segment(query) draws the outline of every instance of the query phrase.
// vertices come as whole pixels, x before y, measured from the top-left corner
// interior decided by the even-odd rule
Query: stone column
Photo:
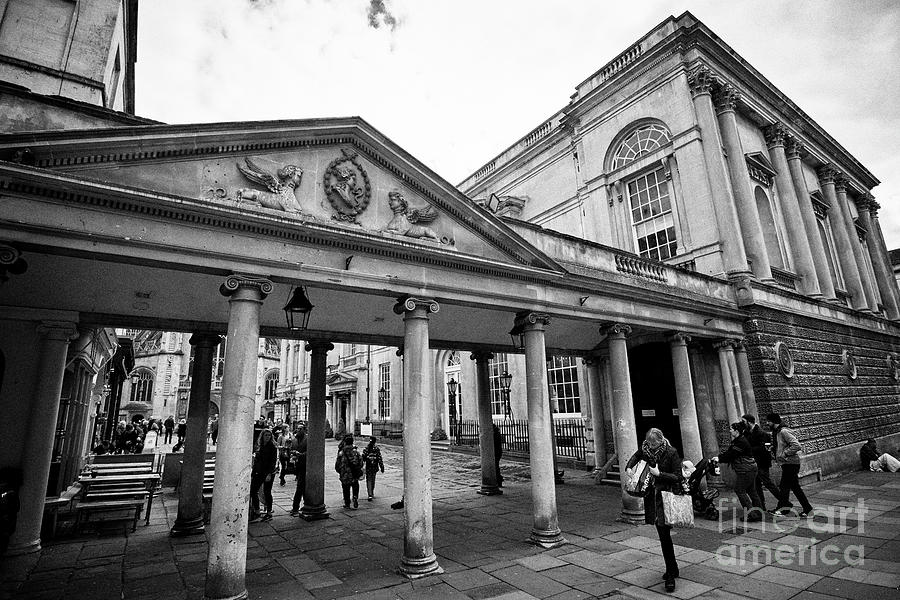
[[[749,174],[737,126],[735,108],[740,94],[729,84],[720,84],[715,89],[715,102],[719,125],[726,154],[735,203],[746,253],[751,262],[752,273],[760,280],[767,281],[772,279],[770,264],[755,197],[750,186]]]
[[[610,374],[612,389],[612,420],[621,473],[628,461],[638,449],[639,443],[637,436],[629,368],[626,337],[631,331],[631,326],[620,324],[613,324],[601,330],[607,334],[609,346]],[[643,523],[644,513],[642,499],[628,495],[624,490],[624,477],[621,491],[623,508],[620,520],[636,524]]]
[[[739,390],[739,383],[733,375],[734,371],[731,366],[734,360],[733,349],[731,340],[724,340],[713,344],[718,352],[727,416],[729,423],[733,423],[739,420],[741,415],[738,404]]]
[[[306,350],[310,352],[309,397],[307,435],[307,461],[306,480],[301,517],[309,521],[329,518],[325,503],[325,470],[326,466],[325,453],[326,389],[327,353],[334,348],[333,343],[322,341],[311,341],[306,346]]]
[[[832,300],[836,298],[832,276],[828,265],[827,252],[818,229],[818,222],[803,172],[801,155],[805,150],[802,144],[792,136],[787,136],[785,154],[793,189],[796,197],[811,253],[820,292],[825,299]]]
[[[587,388],[589,397],[590,417],[593,433],[594,452],[595,458],[594,470],[600,469],[605,463],[607,459],[606,452],[605,419],[599,369],[600,357],[590,357],[583,360],[587,377]]]
[[[554,451],[551,429],[552,425],[549,400],[544,331],[550,320],[547,314],[524,311],[516,315],[515,327],[524,332],[525,346],[527,413],[532,484],[533,526],[529,541],[544,548],[552,548],[566,543],[558,524],[555,484]]]
[[[479,431],[479,444],[480,448],[482,481],[481,486],[477,493],[483,495],[498,495],[503,493],[499,486],[499,479],[496,467],[496,459],[494,449],[494,439],[491,403],[489,362],[494,354],[486,351],[478,351],[471,354],[471,359],[476,361],[476,371],[477,415]]]
[[[221,395],[215,476],[210,525],[205,599],[234,599],[247,597],[245,580],[249,507],[248,503],[253,449],[253,422],[255,415],[255,401],[259,337],[259,314],[263,300],[273,289],[272,282],[263,278],[236,274],[228,277],[220,289],[222,294],[229,297],[228,346],[225,362]]]
[[[434,300],[409,297],[402,297],[393,308],[395,313],[403,316],[405,329],[404,342],[404,383],[405,403],[403,413],[404,433],[403,437],[404,479],[404,553],[399,571],[408,578],[415,579],[443,572],[434,553],[431,459],[431,400],[433,373],[430,361],[428,315],[439,311],[439,305]]]
[[[691,92],[696,115],[702,138],[702,148],[709,180],[718,231],[718,238],[722,248],[724,266],[727,274],[749,274],[746,250],[741,236],[739,222],[728,178],[727,168],[722,150],[722,143],[711,97],[711,90],[715,80],[707,67],[700,67],[689,74],[688,81]]]
[[[835,179],[835,189],[839,205],[843,213],[843,217],[847,225],[854,258],[860,278],[867,307],[870,311],[877,313],[879,309],[875,284],[872,278],[864,255],[864,251],[855,222],[851,215],[846,191],[847,182],[844,178]]]
[[[170,533],[174,536],[204,533],[203,489],[207,435],[206,436],[214,354],[215,348],[221,341],[220,336],[209,334],[193,334],[190,339],[190,343],[194,348],[194,360],[191,375],[191,385],[181,477],[178,490],[179,494],[178,511],[175,523]]]
[[[78,335],[75,323],[48,321],[39,324],[37,330],[39,337],[39,356],[27,426],[24,432],[25,442],[22,463],[23,482],[20,491],[20,505],[16,528],[10,539],[7,552],[9,556],[34,552],[41,550],[40,538],[42,519],[54,442],[54,433],[57,420],[69,341]]]
[[[859,206],[860,219],[863,225],[867,229],[869,236],[868,247],[882,301],[888,318],[892,320],[900,320],[900,298],[898,298],[898,290],[881,232],[877,217],[878,204],[871,195],[867,194]]]
[[[817,228],[808,229],[803,218],[792,180],[785,151],[785,130],[779,122],[766,128],[765,133],[769,156],[776,171],[775,180],[776,188],[779,194],[795,269],[800,278],[798,289],[800,293],[817,298],[822,296],[810,244],[810,238],[819,236]]]
[[[713,404],[710,393],[704,355],[701,346],[692,344],[688,350],[692,373],[702,449],[702,455],[707,458],[719,454],[720,450],[716,428]]]
[[[691,337],[681,332],[677,332],[668,337],[671,350],[680,428],[681,432],[683,458],[696,462],[703,455],[699,424],[690,367],[687,345]]]
[[[742,400],[742,414],[750,414],[757,417],[758,423],[758,409],[752,382],[747,352],[743,342],[740,341],[734,344],[734,354],[738,380],[740,385],[740,389]]]
[[[851,243],[851,230],[845,218],[845,212],[841,207],[836,191],[835,180],[838,174],[833,167],[827,166],[818,171],[820,187],[829,206],[829,213],[832,232],[847,292],[851,295],[850,302],[851,307],[861,310],[868,310],[862,282]],[[852,234],[856,236],[855,227]]]

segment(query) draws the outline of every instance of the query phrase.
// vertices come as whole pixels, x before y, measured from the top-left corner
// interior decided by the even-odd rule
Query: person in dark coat
[[[644,498],[645,523],[655,525],[657,530],[666,567],[664,578],[666,592],[675,591],[675,579],[680,576],[671,535],[671,526],[665,523],[661,491],[667,491],[679,494],[684,493],[682,486],[682,460],[677,450],[672,446],[659,428],[650,428],[641,447],[629,460],[626,468],[633,468],[642,459],[648,463],[653,480],[646,492]]]
[[[359,480],[363,474],[363,463],[362,458],[354,443],[353,435],[346,435],[343,440],[338,453],[335,464],[335,470],[339,475],[344,501],[344,508],[351,509],[351,499],[353,509],[358,508]]]
[[[305,493],[306,474],[307,442],[306,430],[302,427],[299,427],[294,435],[291,450],[291,459],[295,463],[296,488],[293,499],[292,509],[290,513],[291,516],[300,516],[300,503]]]
[[[757,474],[755,482],[755,487],[760,503],[760,508],[764,511],[766,510],[764,488],[769,490],[772,495],[778,500],[780,492],[778,486],[771,480],[770,471],[772,462],[771,443],[771,435],[760,427],[756,422],[754,415],[746,414],[742,418],[748,427],[747,439],[750,443],[753,456],[757,466]]]
[[[500,468],[500,462],[503,451],[503,446],[505,439],[504,435],[496,424],[492,424],[493,434],[494,455],[497,478],[497,486],[502,487],[503,483],[503,479]]]
[[[250,520],[253,521],[261,517],[259,495],[261,487],[264,493],[265,513],[261,515],[264,522],[273,518],[273,504],[272,489],[276,472],[278,468],[278,453],[271,430],[265,429],[260,434],[251,474],[250,501]]]
[[[734,486],[734,491],[741,505],[745,511],[745,516],[748,521],[761,521],[763,510],[756,489],[756,481],[758,470],[751,445],[747,436],[749,429],[744,421],[737,421],[729,426],[733,441],[727,450],[713,459],[719,462],[730,464],[735,471],[736,479]]]
[[[379,470],[384,474],[384,465],[380,449],[377,444],[377,437],[371,436],[368,444],[362,453],[362,458],[365,465],[366,487],[367,487],[368,501],[374,500],[374,490],[376,477]]]
[[[164,421],[164,431],[165,429],[164,442],[166,444],[170,444],[172,441],[172,436],[174,431],[175,425],[174,417],[170,416]]]

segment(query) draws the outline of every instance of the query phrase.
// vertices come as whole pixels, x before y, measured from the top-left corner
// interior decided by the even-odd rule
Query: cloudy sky
[[[137,84],[137,114],[171,123],[305,118],[359,115],[453,184],[457,183],[564,105],[579,83],[668,16],[690,11],[812,117],[883,182],[873,191],[882,208],[879,214],[889,248],[900,248],[900,2],[892,0],[701,0],[693,1],[501,0],[154,0],[140,3]]]

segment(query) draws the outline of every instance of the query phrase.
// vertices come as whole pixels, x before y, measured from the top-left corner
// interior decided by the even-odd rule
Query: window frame
[[[503,418],[505,415],[505,399],[499,377],[509,370],[509,356],[505,353],[495,353],[494,358],[489,359],[488,363],[489,375],[489,387],[492,418]]]
[[[627,202],[626,217],[630,225],[632,247],[632,251],[640,257],[652,260],[666,261],[680,256],[683,252],[682,233],[678,214],[673,180],[665,158],[659,161],[655,161],[621,178],[623,197],[623,202]],[[636,222],[633,213],[641,207],[633,208],[630,190],[631,184],[650,176],[652,173],[655,177],[657,190],[661,181],[666,184],[669,207],[668,211],[653,215],[649,218]],[[644,255],[640,249],[638,231],[639,226],[667,216],[671,215],[671,227],[675,233],[675,251],[666,258],[654,258],[648,255]],[[653,234],[657,234],[661,231],[667,231],[669,227],[663,229],[656,229]],[[639,199],[642,190],[637,189],[636,193]],[[662,173],[662,178],[658,177]],[[661,247],[656,245],[656,249]],[[667,246],[671,245],[670,241]]]
[[[580,387],[577,356],[568,355],[553,355],[547,363],[548,386],[551,391],[551,396],[555,390],[556,410],[553,414],[566,418],[574,418],[582,415]],[[574,394],[560,395],[559,390],[568,387]],[[562,378],[558,379],[557,374],[570,373],[571,379]]]
[[[378,416],[380,420],[389,420],[391,415],[391,362],[379,363],[379,379],[380,383],[379,390],[384,389],[387,393],[385,399],[382,399],[380,393],[378,399]]]

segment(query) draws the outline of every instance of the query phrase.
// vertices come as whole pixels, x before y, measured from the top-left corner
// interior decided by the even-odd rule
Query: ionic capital
[[[305,350],[313,354],[322,353],[326,353],[334,349],[334,345],[330,342],[322,340],[314,340],[306,343]]]
[[[767,146],[770,150],[776,147],[784,147],[787,132],[782,124],[777,122],[771,125],[770,125],[764,129],[764,135]]]
[[[227,277],[220,287],[220,293],[226,297],[230,297],[241,288],[257,289],[263,299],[274,290],[274,283],[267,278],[244,274],[236,273]]]
[[[545,313],[526,311],[517,313],[514,323],[514,328],[525,330],[532,329],[541,329],[550,324],[550,316]]]
[[[689,73],[687,80],[693,98],[703,94],[711,94],[712,87],[715,82],[715,78],[709,68],[705,66],[700,66]]]
[[[193,346],[209,347],[211,348],[216,346],[221,343],[223,337],[217,334],[203,333],[194,333],[189,340],[189,344]]]
[[[41,338],[67,342],[78,337],[79,334],[76,323],[65,321],[41,321],[36,328],[38,334]]]
[[[607,325],[601,326],[600,333],[612,337],[623,339],[629,335],[632,331],[631,326],[623,323],[613,323]]]
[[[490,351],[486,350],[477,350],[472,352],[469,359],[478,362],[486,362],[494,358],[494,353]]]
[[[666,340],[673,346],[685,346],[692,340],[691,336],[684,332],[673,332],[666,336]]]
[[[419,298],[408,296],[401,296],[397,301],[393,308],[394,313],[400,315],[413,312],[417,309],[424,309],[426,315],[430,313],[435,313],[439,312],[440,308],[437,302],[433,299]]]
[[[713,343],[713,347],[720,352],[725,351],[729,349],[734,350],[737,341],[733,339],[722,339],[724,340],[719,340]]]
[[[795,159],[800,159],[802,155],[806,153],[806,149],[803,143],[793,135],[787,134],[785,135],[786,141],[785,147],[786,155],[788,160]]]
[[[726,83],[715,86],[713,94],[713,101],[718,113],[722,113],[735,110],[738,100],[740,100],[740,94],[731,84]]]

